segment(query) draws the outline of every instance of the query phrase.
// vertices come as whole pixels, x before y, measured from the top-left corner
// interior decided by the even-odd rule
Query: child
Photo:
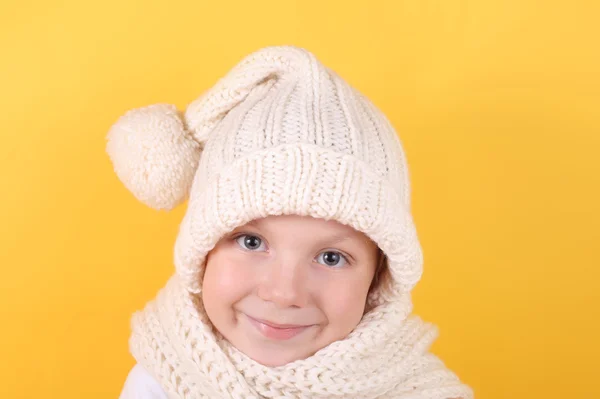
[[[472,399],[472,391],[427,350],[438,333],[436,327],[413,315],[410,292],[421,277],[423,257],[410,211],[409,175],[402,145],[389,121],[370,101],[304,49],[293,46],[266,47],[247,56],[211,89],[189,105],[183,115],[174,106],[161,104],[130,111],[115,123],[108,135],[107,150],[119,178],[139,200],[156,209],[170,209],[190,198],[175,244],[174,259],[176,271],[156,297],[133,316],[130,349],[137,362],[127,379],[120,398],[391,398]]]

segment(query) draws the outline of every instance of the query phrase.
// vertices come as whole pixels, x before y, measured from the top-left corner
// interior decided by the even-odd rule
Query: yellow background
[[[11,0],[0,5],[0,102],[1,110],[0,281],[0,398],[116,398],[133,360],[127,352],[130,314],[150,300],[172,272],[172,249],[185,204],[170,213],[152,211],[136,201],[118,180],[105,152],[105,136],[110,126],[127,109],[164,101],[183,108],[249,53],[267,45],[293,44],[305,47],[369,97],[387,114],[403,139],[412,175],[414,213],[425,256],[425,275],[415,291],[416,312],[439,325],[442,334],[432,349],[482,398],[599,398],[600,317],[600,158],[600,8],[598,2],[501,0],[311,1],[35,1]]]

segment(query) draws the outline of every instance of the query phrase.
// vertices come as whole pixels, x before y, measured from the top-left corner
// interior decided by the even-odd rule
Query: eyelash
[[[348,256],[339,251],[331,250],[325,250],[327,251],[320,252],[318,258],[323,254],[328,253],[334,253],[339,255],[342,260],[346,263],[341,266],[332,266],[326,265],[319,263],[330,268],[340,268],[353,265]],[[265,241],[261,236],[254,234],[241,233],[243,234],[238,234],[232,237],[232,240],[236,242],[243,250],[250,252],[261,252],[259,251],[246,248],[237,241],[243,237],[253,237],[258,238],[263,245]]]

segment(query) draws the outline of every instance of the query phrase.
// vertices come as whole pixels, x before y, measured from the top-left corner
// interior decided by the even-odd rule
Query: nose
[[[299,262],[281,261],[275,260],[268,265],[259,285],[257,294],[262,300],[271,302],[280,308],[299,307],[303,307],[307,306],[309,295],[309,291],[307,285],[306,273],[307,265]]]

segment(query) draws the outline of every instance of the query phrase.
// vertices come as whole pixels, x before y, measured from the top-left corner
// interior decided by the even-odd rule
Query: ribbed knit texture
[[[410,292],[422,275],[423,257],[410,210],[410,187],[406,158],[399,138],[389,121],[369,100],[304,49],[292,46],[262,48],[244,58],[212,88],[190,104],[182,115],[173,105],[160,104],[130,111],[115,123],[108,135],[107,150],[120,179],[139,200],[156,209],[170,209],[190,197],[175,245],[174,260],[177,272],[158,296],[133,318],[132,353],[158,379],[172,398],[314,398],[319,397],[380,398],[472,398],[472,392],[427,349],[436,336],[436,328],[412,315]],[[264,367],[244,356],[213,330],[200,298],[205,257],[224,234],[258,217],[293,214],[336,220],[370,236],[387,255],[392,278],[390,291],[374,291],[368,299],[372,308],[345,340],[334,342],[311,357],[277,368]]]

